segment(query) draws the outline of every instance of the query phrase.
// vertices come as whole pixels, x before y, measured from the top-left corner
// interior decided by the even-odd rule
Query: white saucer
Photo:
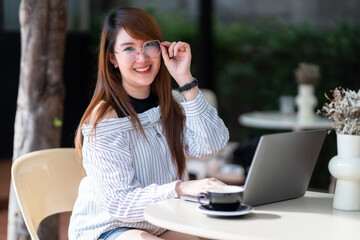
[[[211,216],[234,216],[245,215],[251,212],[252,212],[253,208],[252,206],[241,204],[237,210],[233,211],[220,211],[212,210],[208,209],[203,206],[199,206],[198,209],[198,211]]]

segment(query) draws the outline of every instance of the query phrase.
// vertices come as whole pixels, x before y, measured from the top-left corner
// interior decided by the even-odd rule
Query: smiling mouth
[[[151,65],[141,68],[135,68],[133,69],[137,72],[143,72],[148,71],[151,67]]]

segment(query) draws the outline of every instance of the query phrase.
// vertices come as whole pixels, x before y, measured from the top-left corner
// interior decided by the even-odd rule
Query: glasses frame
[[[156,58],[160,56],[161,52],[160,44],[161,44],[160,40],[150,40],[152,41],[148,41],[144,43],[142,48],[141,49],[142,52],[145,57],[150,59],[152,58]],[[144,49],[146,44],[150,43],[151,42],[157,42],[159,45],[159,54],[155,57],[151,57],[146,54],[145,53]],[[131,63],[136,61],[139,54],[139,51],[137,51],[135,57],[135,59],[131,61],[128,61],[128,63]],[[120,53],[114,50],[113,52],[116,54],[118,54]],[[121,57],[121,54],[120,55]]]

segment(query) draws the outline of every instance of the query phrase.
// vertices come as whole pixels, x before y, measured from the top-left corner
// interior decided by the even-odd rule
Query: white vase
[[[298,95],[297,95],[295,100],[297,107],[297,115],[298,121],[303,122],[305,122],[312,121],[314,117],[315,113],[315,107],[317,104],[317,100],[314,94],[314,85],[312,84],[299,84],[298,87]]]
[[[360,135],[353,135],[337,134],[337,145],[338,155],[332,158],[329,163],[329,170],[332,175],[337,179],[333,204],[333,208],[341,210],[354,211],[360,211]]]

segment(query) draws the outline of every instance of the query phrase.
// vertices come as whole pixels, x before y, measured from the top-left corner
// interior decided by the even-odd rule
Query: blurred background
[[[294,71],[302,61],[320,66],[321,78],[315,89],[319,110],[326,100],[323,94],[339,86],[355,90],[360,89],[360,1],[352,0],[175,0],[68,0],[67,34],[63,77],[66,87],[66,93],[62,139],[62,147],[73,147],[74,133],[81,117],[91,98],[96,79],[97,67],[97,51],[102,21],[109,10],[128,6],[141,8],[152,14],[159,22],[168,41],[185,41],[191,44],[193,57],[192,73],[199,81],[200,87],[213,90],[217,97],[219,113],[229,129],[231,141],[241,142],[250,137],[270,133],[283,132],[284,130],[257,129],[242,126],[238,121],[239,115],[246,112],[259,111],[279,111],[279,96],[287,95],[296,96],[297,92]],[[0,66],[1,78],[0,96],[1,110],[0,159],[11,159],[13,147],[14,124],[19,77],[20,55],[19,0],[0,0]],[[319,189],[327,189],[331,178],[326,164],[336,153],[335,133],[328,135],[318,161],[310,186]]]

